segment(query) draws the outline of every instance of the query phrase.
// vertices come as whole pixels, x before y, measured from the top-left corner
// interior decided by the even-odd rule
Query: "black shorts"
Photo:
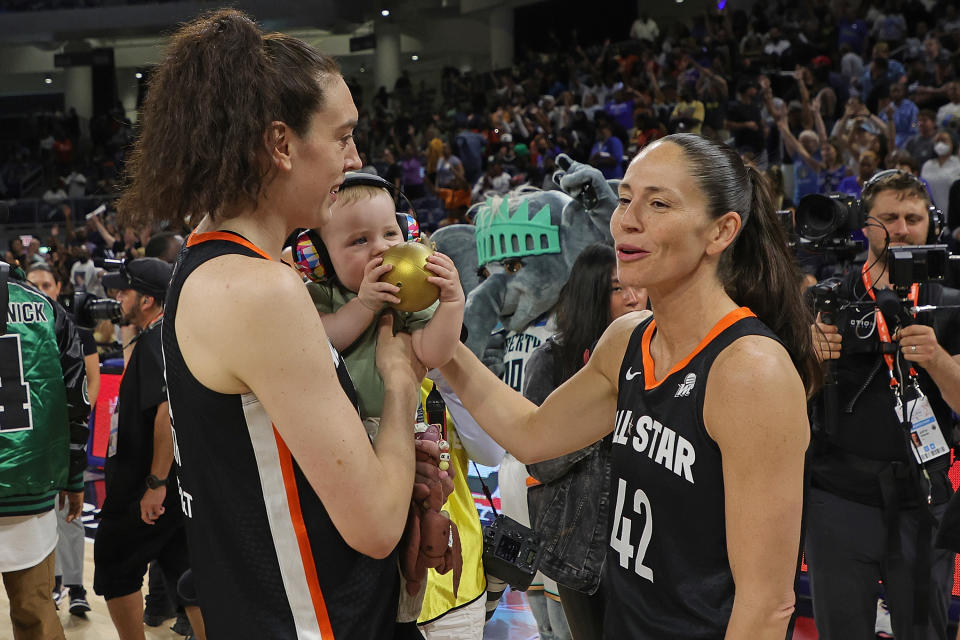
[[[177,593],[178,580],[189,568],[188,550],[184,528],[179,518],[166,525],[164,515],[153,525],[146,524],[139,518],[139,513],[128,512],[123,514],[107,514],[101,518],[95,538],[94,555],[94,579],[93,586],[95,593],[108,600],[140,591],[149,562],[158,562],[167,587],[167,592],[179,606],[185,604]]]

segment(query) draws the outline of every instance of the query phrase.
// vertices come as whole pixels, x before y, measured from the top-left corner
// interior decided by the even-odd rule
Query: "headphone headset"
[[[320,283],[334,279],[335,273],[329,253],[316,229],[308,229],[301,232],[293,246],[293,260],[298,271],[311,282]],[[412,215],[400,212],[396,213],[397,222],[402,234],[403,241],[421,241],[419,224],[414,206],[407,196],[393,184],[380,176],[358,172],[348,172],[338,191],[342,193],[346,189],[361,186],[380,188],[388,192],[394,201],[399,197],[406,201]]]
[[[933,204],[927,187],[919,178],[908,172],[900,169],[889,169],[878,172],[865,182],[861,191],[861,197],[857,202],[859,207],[861,207],[864,221],[869,212],[866,211],[864,195],[881,181],[894,175],[907,177],[921,187],[931,203],[927,208],[929,218],[928,233],[926,244],[937,244],[945,228],[943,212]]]

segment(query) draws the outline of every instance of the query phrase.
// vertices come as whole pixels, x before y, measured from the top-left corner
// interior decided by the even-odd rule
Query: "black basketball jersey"
[[[673,638],[722,640],[732,610],[734,585],[726,548],[723,474],[719,446],[707,433],[703,419],[704,393],[710,369],[719,352],[744,335],[776,336],[746,308],[736,309],[717,323],[696,349],[660,380],[655,380],[654,364],[649,348],[656,326],[652,318],[641,323],[632,334],[621,366],[615,428],[612,435],[610,548],[606,560],[605,590],[609,594],[604,629],[604,638],[640,640]]]
[[[395,553],[380,561],[363,555],[346,544],[255,395],[223,395],[204,386],[191,374],[178,347],[176,328],[179,295],[186,280],[196,268],[208,260],[229,254],[268,258],[261,250],[235,233],[215,232],[191,235],[178,260],[168,292],[162,339],[179,479],[178,491],[185,517],[192,566],[209,637],[239,639],[367,639],[392,637],[399,593],[399,581]],[[342,359],[330,346],[340,383],[355,405],[355,393]],[[323,406],[316,406],[315,415],[323,415]]]

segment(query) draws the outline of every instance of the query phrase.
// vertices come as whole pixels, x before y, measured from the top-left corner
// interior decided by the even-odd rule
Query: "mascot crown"
[[[501,198],[498,203],[496,199],[489,200],[479,208],[475,217],[477,253],[479,266],[511,258],[561,253],[558,226],[551,222],[550,205],[546,204],[531,218],[529,214],[530,198],[523,199],[510,215],[509,211],[510,203],[508,198]]]

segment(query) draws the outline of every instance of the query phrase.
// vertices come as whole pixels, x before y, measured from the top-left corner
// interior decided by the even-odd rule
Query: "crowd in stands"
[[[858,197],[865,183],[880,170],[898,168],[919,176],[928,186],[934,204],[944,212],[955,243],[960,239],[960,15],[952,0],[892,0],[860,3],[823,0],[756,2],[749,11],[713,10],[667,26],[642,13],[628,29],[612,24],[609,40],[578,43],[576,36],[546,52],[525,49],[520,35],[517,58],[511,68],[473,73],[446,67],[433,90],[404,72],[390,90],[383,86],[367,101],[355,80],[348,80],[360,111],[355,137],[364,171],[385,177],[407,196],[397,206],[413,205],[426,232],[448,224],[469,223],[471,206],[522,185],[557,190],[552,178],[559,154],[598,167],[608,179],[621,178],[631,157],[647,143],[674,132],[690,132],[727,143],[771,180],[781,209],[791,209],[807,194],[841,192]],[[6,238],[2,260],[24,267],[46,264],[62,285],[61,298],[67,302],[80,288],[104,297],[99,260],[156,256],[169,261],[189,229],[188,222],[169,228],[122,226],[111,204],[122,182],[124,156],[136,132],[119,104],[82,127],[77,112],[28,114],[16,119],[15,135],[0,141],[0,200],[37,202],[33,232]],[[103,358],[120,348],[116,328],[107,320],[94,333]],[[14,8],[31,8],[31,0],[17,0]],[[64,4],[100,5],[95,0]]]
[[[772,179],[784,209],[795,205],[805,194],[844,191],[855,196],[874,171],[901,167],[921,176],[954,231],[960,221],[960,157],[960,15],[952,1],[890,0],[885,3],[833,3],[822,0],[794,2],[755,3],[750,11],[712,11],[666,27],[644,13],[622,34],[613,29],[605,42],[558,44],[553,51],[525,50],[519,38],[517,58],[511,68],[488,72],[466,72],[445,68],[436,92],[403,73],[390,92],[382,86],[366,105],[356,81],[350,83],[361,111],[355,137],[366,171],[381,175],[405,191],[428,231],[452,222],[468,222],[470,205],[524,183],[551,190],[556,158],[561,153],[599,167],[609,179],[621,176],[630,157],[645,144],[671,132],[688,131],[725,141]],[[5,141],[0,159],[0,198],[40,197],[47,208],[38,216],[46,235],[19,249],[12,239],[6,257],[51,261],[69,287],[70,268],[84,256],[135,255],[155,230],[118,227],[111,211],[83,222],[84,211],[70,210],[75,197],[116,194],[125,151],[135,131],[119,106],[92,120],[88,136],[81,136],[76,112],[29,115],[18,139]],[[30,192],[20,191],[24,176],[39,169],[46,180]]]

